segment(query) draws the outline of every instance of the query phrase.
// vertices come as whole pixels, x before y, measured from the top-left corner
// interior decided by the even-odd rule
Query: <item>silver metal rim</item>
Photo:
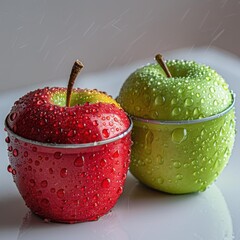
[[[218,118],[226,114],[232,109],[233,109],[235,102],[235,94],[233,93],[231,93],[232,97],[232,102],[230,106],[226,109],[220,113],[204,118],[197,119],[193,120],[179,120],[175,121],[161,120],[157,120],[141,118],[142,117],[131,116],[132,119],[136,121],[144,122],[145,123],[156,124],[173,125],[180,125],[195,124],[210,121]]]
[[[5,123],[5,127],[7,131],[8,132],[13,136],[19,140],[20,140],[26,143],[43,147],[54,148],[62,148],[66,149],[68,148],[72,149],[83,148],[87,148],[99,146],[107,144],[114,142],[123,138],[131,132],[133,126],[133,122],[131,118],[129,116],[130,125],[126,131],[112,138],[107,139],[105,140],[88,143],[76,144],[63,144],[49,143],[45,143],[28,139],[27,139],[16,134],[8,127],[7,122],[7,118],[6,116]]]

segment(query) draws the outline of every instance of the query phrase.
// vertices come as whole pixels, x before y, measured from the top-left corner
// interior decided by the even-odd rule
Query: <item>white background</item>
[[[203,193],[177,196],[173,196],[153,191],[142,186],[129,174],[123,194],[112,212],[96,222],[70,225],[51,223],[46,223],[31,214],[24,204],[7,170],[8,162],[3,124],[6,116],[15,100],[30,90],[46,86],[65,86],[72,64],[76,58],[82,59],[85,65],[84,71],[78,79],[77,87],[99,88],[116,97],[123,82],[130,73],[138,67],[152,60],[156,52],[162,52],[168,59],[179,58],[193,59],[212,66],[224,77],[237,96],[236,103],[236,113],[239,120],[239,86],[240,72],[239,49],[240,35],[239,25],[240,19],[240,0],[208,0],[204,1],[184,0],[169,0],[159,1],[155,0],[89,1],[9,1],[0,1],[0,100],[0,120],[2,125],[0,143],[0,240],[75,239],[117,239],[126,240],[153,239],[174,240],[178,239],[191,240],[240,240],[240,200],[239,149],[240,139],[238,134],[229,164],[213,185]],[[238,133],[240,130],[237,122]]]

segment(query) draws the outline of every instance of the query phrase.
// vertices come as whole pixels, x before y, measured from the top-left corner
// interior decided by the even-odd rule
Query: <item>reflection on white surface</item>
[[[111,212],[98,220],[94,222],[80,223],[71,225],[54,223],[46,223],[41,219],[29,212],[23,217],[22,224],[19,230],[18,240],[58,239],[59,240],[68,238],[75,239],[97,239],[101,240],[106,239],[122,240],[139,239],[155,239],[174,240],[178,239],[191,240],[228,240],[233,239],[233,233],[232,222],[227,205],[222,194],[216,185],[212,185],[206,192],[196,194],[182,195],[170,195],[158,192],[145,187],[137,182],[130,174],[128,177],[124,193],[115,207]]]

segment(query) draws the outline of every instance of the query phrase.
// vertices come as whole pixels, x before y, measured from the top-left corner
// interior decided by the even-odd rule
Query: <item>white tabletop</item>
[[[237,135],[235,145],[228,165],[215,183],[208,188],[205,192],[185,195],[170,195],[155,191],[145,187],[129,174],[127,180],[124,191],[117,204],[110,213],[94,222],[71,224],[46,223],[41,219],[32,214],[24,204],[12,179],[11,175],[7,172],[8,160],[5,139],[6,134],[3,130],[3,124],[6,116],[15,100],[30,90],[43,86],[40,82],[38,86],[29,86],[23,89],[17,89],[1,94],[0,115],[0,120],[2,124],[0,142],[2,146],[0,150],[0,236],[0,240],[34,240],[41,239],[62,240],[68,239],[129,240],[152,240],[156,239],[169,240],[183,239],[188,240],[221,240],[240,239],[240,186],[240,162],[238,158],[240,154],[239,146],[240,142],[239,135]],[[192,59],[212,66],[224,77],[237,96],[236,103],[236,115],[239,120],[239,102],[240,90],[239,86],[240,74],[240,60],[234,56],[220,50],[200,48],[201,49],[186,49],[166,54],[166,58],[175,58]],[[114,96],[118,94],[119,89],[125,79],[135,68],[140,66],[149,60],[144,60],[139,63],[93,75],[84,75],[77,80],[76,87],[96,88],[106,91]],[[62,86],[66,85],[65,81],[60,80],[47,85],[52,86]],[[237,127],[239,132],[239,123]]]

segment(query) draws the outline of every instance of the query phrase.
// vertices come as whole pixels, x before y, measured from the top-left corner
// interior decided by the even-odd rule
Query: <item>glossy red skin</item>
[[[47,220],[51,221],[71,223],[96,220],[101,216],[107,213],[113,208],[122,192],[128,170],[130,159],[130,152],[131,140],[130,133],[121,139],[109,144],[105,145],[79,149],[71,149],[67,148],[63,149],[48,148],[23,142],[10,135],[9,150],[9,158],[11,166],[9,170],[12,174],[15,182],[27,206],[36,214]]]
[[[27,206],[36,214],[50,221],[71,223],[95,220],[110,211],[116,203],[123,190],[123,188],[130,161],[130,154],[131,140],[130,133],[122,138],[107,144],[82,148],[56,148],[37,145],[23,141],[8,131],[8,136],[6,140],[8,144],[9,158],[11,166],[8,170],[12,173],[15,182]],[[124,112],[120,109],[110,104],[101,103],[97,104],[86,104],[82,106],[67,108],[63,108],[56,106],[51,106],[47,102],[38,106],[34,105],[25,100],[30,100],[34,93],[30,93],[18,101],[12,109],[7,120],[8,127],[14,132],[21,136],[25,137],[31,133],[29,139],[47,141],[45,142],[53,141],[57,143],[81,143],[92,142],[114,137],[125,131],[129,128],[129,120]],[[42,119],[37,119],[41,114],[43,107],[48,114],[43,114],[49,123],[48,127],[44,124],[39,124]],[[54,131],[59,131],[59,126],[54,124],[57,120],[62,121],[61,127],[62,129],[58,134]],[[66,135],[71,129],[76,130],[76,134],[69,136]],[[104,128],[109,130],[109,136],[102,134]],[[55,115],[51,114],[53,110],[46,111],[52,107],[55,111]],[[85,134],[83,132],[91,130],[91,134]],[[84,130],[75,126],[81,126],[85,125]],[[98,125],[92,123],[96,120],[98,121]],[[92,138],[94,133],[97,137]]]
[[[28,93],[17,101],[15,103],[7,119],[8,126],[12,131],[20,136],[33,140],[46,143],[85,143],[104,140],[118,135],[129,127],[129,120],[125,112],[114,104],[104,103],[97,103],[81,105],[77,105],[72,107],[60,107],[51,103],[51,99],[52,95],[60,91],[63,91],[63,88],[44,88]],[[81,93],[82,89],[78,89],[79,93]]]

